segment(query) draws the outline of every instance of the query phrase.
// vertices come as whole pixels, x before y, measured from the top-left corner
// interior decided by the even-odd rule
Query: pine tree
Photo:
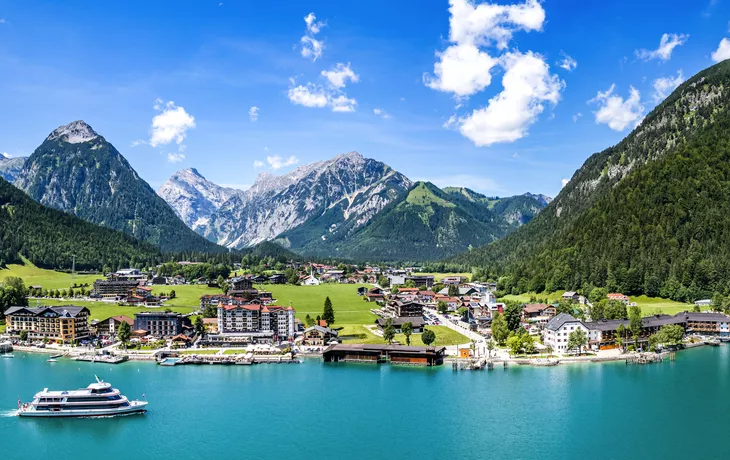
[[[329,297],[326,297],[324,304],[324,309],[323,313],[322,318],[327,323],[328,327],[335,323],[335,317],[333,308],[332,303]]]

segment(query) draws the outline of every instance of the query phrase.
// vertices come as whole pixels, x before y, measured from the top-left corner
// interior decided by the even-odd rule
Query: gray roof
[[[37,315],[49,310],[62,316],[71,317],[77,317],[84,309],[88,315],[89,311],[86,307],[82,307],[69,305],[67,306],[53,306],[31,307],[16,306],[8,308],[5,312],[5,315],[10,315],[24,310],[34,315]]]
[[[547,323],[546,328],[555,331],[561,328],[565,323],[572,322],[578,322],[582,324],[582,322],[571,315],[566,313],[560,313],[554,317]]]
[[[399,328],[407,322],[410,322],[414,328],[424,327],[425,323],[422,317],[393,317],[393,327]],[[386,319],[384,318],[380,318],[377,320],[377,324],[384,328]]]
[[[431,353],[444,353],[446,348],[442,346],[432,346],[428,347],[422,346],[408,346],[393,344],[351,344],[342,344],[330,345],[326,350],[325,348],[324,353],[340,350],[353,350],[376,351],[384,351],[418,353],[426,354]]]
[[[730,321],[730,316],[717,312],[681,312],[675,316],[683,316],[689,321]]]
[[[594,330],[605,331],[616,330],[622,323],[625,327],[629,327],[629,320],[624,319],[610,320],[603,319],[599,321],[586,322],[585,325],[588,328]]]

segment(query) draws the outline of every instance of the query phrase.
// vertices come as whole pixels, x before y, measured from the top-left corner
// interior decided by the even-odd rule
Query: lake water
[[[130,362],[115,366],[62,360],[53,364],[45,363],[46,356],[17,353],[15,359],[0,359],[1,459],[260,459],[268,458],[331,459],[464,459],[487,458],[566,459],[654,458],[659,459],[694,459],[729,458],[730,408],[730,346],[689,350],[678,354],[676,361],[644,366],[626,366],[622,363],[564,365],[551,368],[513,367],[491,371],[453,372],[450,366],[428,369],[352,364],[324,364],[314,359],[298,365],[160,367],[153,363]],[[97,373],[133,400],[145,393],[150,404],[148,414],[104,419],[20,419],[13,416],[18,397],[27,402],[40,389],[73,389],[87,386]]]

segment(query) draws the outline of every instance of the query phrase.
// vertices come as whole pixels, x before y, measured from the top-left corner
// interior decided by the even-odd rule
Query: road
[[[475,342],[475,356],[480,357],[487,355],[486,341],[484,337],[477,333],[453,323],[451,320],[440,314],[436,310],[429,308],[424,308],[424,311],[431,315],[435,316],[441,324],[467,337]],[[469,346],[472,344],[463,344]]]

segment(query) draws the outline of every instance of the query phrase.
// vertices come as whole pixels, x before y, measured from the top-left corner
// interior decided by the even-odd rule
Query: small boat
[[[5,358],[14,358],[14,355],[10,353],[5,353],[1,355],[0,356],[0,357]]]
[[[55,354],[50,357],[50,359],[54,359],[54,360],[63,356],[63,354]]]
[[[53,358],[49,358],[46,362],[53,363],[57,362],[57,359]]]
[[[32,402],[22,403],[19,398],[17,416],[22,417],[104,417],[142,413],[146,412],[147,401],[131,401],[108,383],[96,377],[96,382],[83,389],[68,391],[49,391],[47,388],[35,395]]]

